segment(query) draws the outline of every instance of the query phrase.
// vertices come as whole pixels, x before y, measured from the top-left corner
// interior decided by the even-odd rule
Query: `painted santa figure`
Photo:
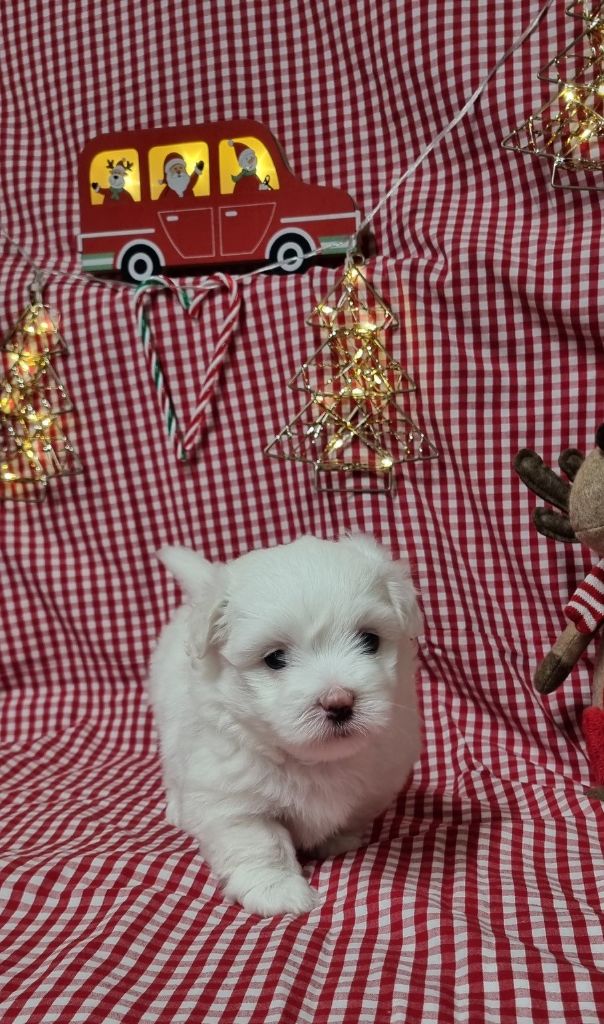
[[[204,168],[204,164],[202,160],[197,161],[192,172],[188,173],[186,167],[186,163],[182,155],[176,152],[171,152],[165,157],[163,178],[158,183],[165,186],[158,198],[163,199],[183,198],[193,195],[194,188]]]

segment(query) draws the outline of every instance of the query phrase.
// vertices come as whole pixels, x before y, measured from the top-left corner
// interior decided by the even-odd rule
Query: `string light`
[[[351,236],[347,248],[347,259],[357,249],[359,237],[375,218],[381,209],[428,157],[446,136],[452,133],[457,126],[480,99],[492,79],[503,65],[534,32],[553,4],[554,0],[546,0],[533,19],[505,51],[488,72],[468,99],[452,118],[417,157],[393,183],[386,193],[380,198],[369,214],[365,216],[355,234]],[[132,289],[138,287],[130,282],[101,278],[89,273],[67,272],[44,267],[46,275],[119,289]],[[41,270],[24,247],[14,240],[0,224],[0,236],[39,274]],[[282,269],[282,264],[272,263],[234,277],[239,284],[252,280],[258,275],[274,269]],[[322,249],[318,248],[307,253],[306,260],[321,254]]]
[[[389,362],[376,335],[387,326],[359,319],[352,329],[330,331],[327,344],[335,360],[340,359],[351,339],[356,345],[350,364],[365,367],[353,384],[345,384],[340,391],[329,396],[304,385],[313,394],[309,405],[325,409],[321,416],[306,427],[306,437],[316,442],[328,428],[328,421],[339,422],[336,408],[340,408],[341,422],[331,445],[325,444],[326,451],[351,453],[352,439],[364,443],[372,453],[371,465],[373,472],[382,472],[390,485],[393,465],[411,458],[433,458],[437,452],[405,415],[396,409],[395,396],[414,389],[415,385],[396,363]],[[25,396],[33,396],[32,380],[51,370],[48,361],[38,364],[24,346],[17,360],[5,361],[5,378],[0,380],[0,480],[5,486],[0,500],[8,496],[25,500],[41,500],[49,477],[82,471],[79,459],[57,424],[57,409],[39,407],[40,418],[36,423]],[[361,223],[347,245],[347,261],[351,259],[360,236],[382,208],[446,136],[450,134],[476,103],[502,65],[533,32],[554,1],[547,0],[534,19],[498,60],[462,107],[395,182]],[[46,268],[47,275],[120,289],[131,287],[128,283],[101,279],[89,274],[64,272]],[[29,328],[21,324],[21,336],[48,337],[58,334],[51,314],[45,307],[34,315],[51,318]],[[43,275],[29,253],[0,226],[0,234],[34,270],[38,279]],[[236,281],[242,283],[279,266],[276,262],[237,277]],[[348,266],[346,285],[353,286],[362,275],[358,267]],[[381,435],[395,441],[400,450],[390,454],[379,442]],[[29,473],[14,469],[13,463],[24,457],[34,467]],[[329,318],[335,311],[327,302],[317,306],[315,313]],[[396,419],[396,430],[386,425],[387,414]],[[16,380],[16,363],[23,369],[20,382]],[[307,258],[322,254],[320,248],[307,253]],[[36,354],[48,357],[53,350],[47,349]],[[331,468],[345,468],[341,462]],[[46,400],[37,396],[38,404]],[[347,417],[344,404],[349,403]]]
[[[82,472],[81,462],[61,427],[59,417],[72,409],[72,402],[50,363],[55,354],[67,351],[60,332],[58,316],[39,301],[32,301],[4,340],[0,350],[0,364],[3,374],[0,378],[0,500],[38,502],[44,498],[50,478]]]
[[[502,142],[503,148],[548,159],[552,164],[551,182],[554,187],[596,190],[604,189],[604,53],[604,3],[578,0],[567,7],[566,13],[584,22],[584,30],[567,49],[554,57],[539,73],[539,77],[559,85],[558,95],[510,133]]]

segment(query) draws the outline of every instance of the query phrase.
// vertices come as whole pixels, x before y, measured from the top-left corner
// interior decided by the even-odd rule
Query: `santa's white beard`
[[[190,178],[188,174],[180,172],[168,172],[166,176],[166,182],[169,188],[176,192],[181,197],[183,196],[189,182]]]

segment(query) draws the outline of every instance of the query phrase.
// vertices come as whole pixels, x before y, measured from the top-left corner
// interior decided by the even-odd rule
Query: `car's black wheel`
[[[159,272],[161,265],[157,253],[149,246],[142,244],[136,244],[126,250],[122,258],[120,268],[123,275],[127,280],[138,283]]]
[[[287,272],[294,272],[300,270],[306,262],[306,258],[311,249],[308,240],[303,236],[292,232],[281,236],[273,243],[269,255],[269,262],[279,264],[280,271]]]

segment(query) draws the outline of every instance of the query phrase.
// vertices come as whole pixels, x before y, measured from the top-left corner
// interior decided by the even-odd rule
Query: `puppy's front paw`
[[[241,871],[234,873],[225,888],[225,895],[238,902],[249,912],[265,917],[283,914],[301,915],[314,909],[320,902],[318,893],[312,889],[302,876],[292,872],[276,869],[271,869],[260,872],[248,873],[246,878]]]

